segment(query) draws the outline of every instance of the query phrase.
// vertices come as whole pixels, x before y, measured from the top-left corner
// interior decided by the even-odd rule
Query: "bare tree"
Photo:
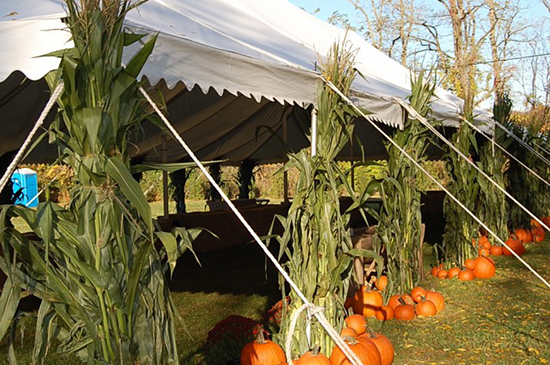
[[[366,34],[368,39],[373,46],[379,49],[383,50],[385,45],[387,32],[385,32],[389,23],[387,18],[389,13],[388,10],[389,0],[368,0],[368,2],[364,3],[358,0],[348,0],[363,17],[366,28]]]
[[[548,55],[550,52],[550,35],[548,32],[548,21],[543,21],[535,26],[525,37],[526,41],[522,46],[522,52],[523,58],[518,61],[515,74],[516,80],[521,86],[522,91],[521,95],[525,103],[525,106],[532,109],[541,104],[550,105],[550,58]]]
[[[487,90],[487,94],[494,94],[496,100],[502,100],[512,76],[514,65],[507,62],[507,58],[518,46],[530,25],[526,22],[521,22],[521,9],[518,1],[504,1],[486,0],[486,4],[488,9],[489,25],[489,43],[491,54],[491,61],[493,77],[492,84]]]
[[[473,112],[475,95],[476,95],[476,77],[478,72],[477,63],[482,59],[481,52],[484,42],[491,32],[492,27],[487,31],[479,35],[480,28],[477,14],[482,10],[483,2],[471,0],[438,0],[445,7],[449,19],[452,25],[452,31],[454,62],[451,68],[454,75],[454,84],[456,93],[464,99],[464,113],[467,115]]]
[[[375,47],[379,49],[398,61],[406,67],[409,54],[410,42],[414,39],[415,27],[418,27],[418,14],[422,8],[416,0],[348,0],[355,8],[357,12],[362,18],[362,27],[357,30],[365,35],[365,38]]]

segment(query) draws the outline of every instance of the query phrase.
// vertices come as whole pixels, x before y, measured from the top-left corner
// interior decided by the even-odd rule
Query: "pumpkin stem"
[[[347,344],[352,345],[354,345],[359,342],[358,341],[357,339],[351,336],[343,336],[342,338]]]
[[[399,296],[398,301],[401,305],[406,305],[406,303],[402,297],[400,297]]]
[[[255,327],[255,331],[257,332],[256,337],[256,342],[260,344],[264,344],[266,343],[264,333],[263,326],[261,325],[259,325]]]
[[[317,356],[320,352],[320,346],[318,345],[314,345],[312,349],[311,350],[313,356]]]

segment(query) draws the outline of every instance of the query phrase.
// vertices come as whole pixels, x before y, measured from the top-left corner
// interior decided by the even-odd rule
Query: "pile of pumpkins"
[[[359,314],[365,317],[375,317],[380,320],[389,320],[393,318],[400,320],[409,320],[413,318],[417,315],[426,317],[435,315],[444,308],[444,298],[440,293],[433,291],[429,291],[421,287],[415,287],[410,294],[393,295],[385,306],[381,292],[385,287],[385,285],[380,285],[381,281],[387,284],[387,278],[383,276],[376,281],[376,291],[368,286],[362,286],[355,294],[352,298],[348,298],[345,304],[346,309],[351,307],[354,313]]]
[[[432,275],[441,279],[450,279],[457,278],[462,281],[470,281],[476,279],[487,279],[491,278],[495,275],[496,269],[494,261],[489,257],[480,256],[475,259],[467,259],[464,263],[464,267],[463,269],[456,267],[451,268],[447,270],[443,267],[443,263],[431,269],[431,273]]]
[[[508,247],[519,255],[523,255],[526,251],[523,245],[526,241],[520,240],[516,234],[511,234],[507,241],[505,242],[506,246],[491,245],[486,235],[481,236],[477,241],[478,255],[479,257],[500,256],[502,255],[507,256],[512,256],[512,254]],[[476,246],[476,242],[475,237],[472,241],[472,245]]]
[[[524,243],[528,243],[533,242],[538,243],[542,242],[545,238],[545,230],[539,222],[532,218],[531,223],[531,229],[516,229],[514,233],[517,239]],[[539,219],[548,226],[550,226],[550,216]]]
[[[367,320],[361,315],[351,315],[345,319],[346,326],[342,331],[341,336],[350,348],[365,365],[389,365],[393,363],[395,353],[391,341],[384,335],[370,331],[367,334]],[[284,351],[280,346],[273,342],[264,338],[263,331],[259,331],[256,340],[246,345],[241,352],[241,365],[287,365]],[[296,365],[350,365],[351,363],[342,351],[338,346],[334,347],[329,358],[320,352],[317,345],[312,350],[305,353],[297,360],[292,363]]]

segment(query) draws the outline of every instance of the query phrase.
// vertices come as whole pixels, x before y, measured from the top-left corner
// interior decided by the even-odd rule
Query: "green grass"
[[[424,364],[493,364],[497,365],[540,364],[550,363],[550,292],[513,257],[497,257],[497,273],[493,279],[467,282],[429,278],[421,285],[440,291],[446,299],[446,308],[434,318],[416,318],[409,322],[369,320],[369,324],[375,331],[383,333],[393,342],[396,352],[395,365]],[[269,270],[270,280],[266,281],[263,271],[264,260],[261,252],[254,246],[249,245],[238,249],[200,255],[202,268],[196,263],[191,255],[186,255],[180,260],[171,284],[175,301],[185,324],[177,324],[179,350],[182,364],[197,364],[205,349],[204,344],[209,330],[219,321],[231,314],[236,314],[259,319],[277,298],[278,294],[273,271]],[[523,257],[546,278],[550,278],[550,238],[542,243],[528,245],[528,252]],[[23,318],[24,332],[17,332],[16,351],[20,365],[30,363],[35,319]],[[81,363],[76,359],[56,354],[53,346],[46,363],[68,365]],[[4,340],[0,345],[0,364],[8,363],[5,356],[7,350]],[[426,272],[433,259],[430,252],[426,251]]]
[[[385,322],[371,320],[370,324],[375,330],[385,334],[393,342],[396,352],[395,364],[535,364],[550,363],[550,290],[545,286],[515,258],[501,256],[495,258],[497,273],[493,279],[464,282],[456,280],[442,280],[431,277],[421,284],[428,289],[435,289],[443,294],[446,299],[446,306],[442,312],[431,318],[416,318],[407,323],[392,320]],[[528,262],[546,279],[550,279],[550,239],[543,243],[528,245],[528,252],[522,257]]]

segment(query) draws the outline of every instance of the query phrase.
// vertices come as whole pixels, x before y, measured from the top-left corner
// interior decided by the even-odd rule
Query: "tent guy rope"
[[[2,191],[23,157],[34,136],[38,130],[42,125],[44,121],[57,99],[64,89],[64,84],[61,80],[51,95],[48,101],[34,126],[16,155],[0,180],[0,191]]]
[[[544,152],[549,155],[550,155],[550,151],[545,148],[544,147],[540,145],[535,142],[533,142],[534,145],[539,148]]]
[[[162,120],[174,137],[186,151],[212,185],[218,192],[222,198],[240,221],[248,231],[270,260],[300,298],[304,304],[311,307],[315,307],[305,296],[293,281],[288,274],[275,258],[256,233],[209,173],[204,166],[174,128],[156,104],[141,86],[140,91]],[[322,326],[332,338],[336,344],[343,352],[353,365],[362,365],[361,361],[334,329],[328,321],[321,310],[315,310],[313,314]]]
[[[534,149],[522,139],[517,136],[503,125],[497,121],[494,121],[496,125],[504,131],[522,145],[544,162],[548,165],[550,166],[550,161]]]
[[[460,156],[465,161],[472,166],[511,200],[532,218],[548,231],[550,231],[550,227],[544,223],[541,219],[534,214],[488,175],[447,139],[433,126],[425,118],[420,115],[411,107],[402,100],[397,98],[392,97],[391,99],[403,106],[409,113],[412,118],[416,119],[430,130],[434,134]],[[495,123],[499,123],[495,121]]]
[[[544,285],[550,289],[550,283],[546,280],[534,269],[514,251],[499,237],[486,225],[457,198],[452,194],[434,177],[415,160],[401,147],[373,121],[371,120],[347,97],[335,86],[329,81],[324,80],[327,85],[334,91],[365,119],[386,139],[392,144],[408,159],[421,171],[446,193],[452,200],[469,214],[472,218],[489,232],[500,244],[509,249],[514,256],[525,266],[539,279],[544,283]]]
[[[481,130],[472,123],[465,119],[462,120],[480,134],[490,141],[500,149],[511,158],[513,159],[528,171],[535,176],[544,183],[550,187],[550,183],[535,172],[513,155],[509,152],[503,147],[501,145],[494,141]]]

